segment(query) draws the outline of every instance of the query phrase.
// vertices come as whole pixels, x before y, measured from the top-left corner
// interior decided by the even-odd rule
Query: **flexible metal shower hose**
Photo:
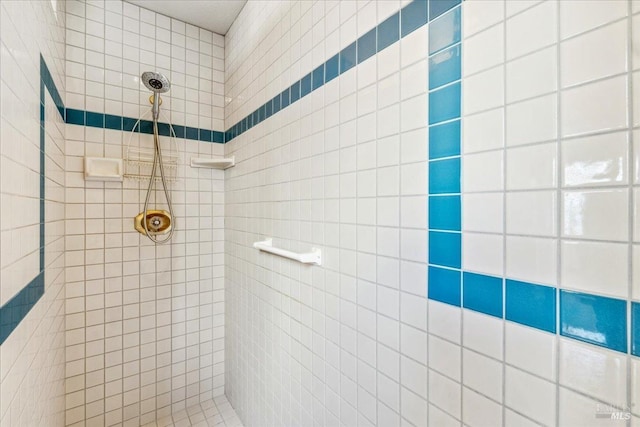
[[[157,244],[163,244],[168,242],[172,237],[175,228],[173,210],[171,199],[167,187],[162,159],[162,154],[159,140],[158,125],[157,119],[155,116],[153,120],[154,146],[154,157],[152,169],[145,201],[143,215],[143,226],[147,236],[150,240]],[[156,170],[158,164],[159,164],[161,179],[165,196],[168,204],[170,219],[172,223],[167,237],[161,240],[157,239],[149,233],[147,222],[147,218],[148,206],[153,184],[155,182]]]

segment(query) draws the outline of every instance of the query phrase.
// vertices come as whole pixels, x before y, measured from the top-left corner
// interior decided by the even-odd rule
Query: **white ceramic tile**
[[[629,194],[627,189],[620,190],[601,190],[563,191],[562,221],[563,237],[624,241],[628,239],[629,228],[627,207],[629,203]]]
[[[608,402],[602,402],[585,396],[570,390],[564,387],[560,387],[558,402],[558,417],[560,425],[588,425],[596,427],[601,427],[614,425],[623,426],[627,420],[617,421],[612,420],[609,412],[606,406]],[[600,408],[607,416],[600,418],[595,418]]]
[[[466,38],[488,27],[501,21],[504,15],[504,2],[496,0],[482,1],[476,1],[463,2],[463,13],[465,17],[463,20],[463,33]]]
[[[462,264],[465,271],[470,271],[498,276],[502,274],[503,270],[503,237],[499,235],[468,233],[464,233],[463,238],[463,260]]]
[[[627,15],[627,2],[619,0],[578,0],[570,2],[560,2],[560,35],[562,39],[584,32],[597,27],[603,24],[614,21]]]
[[[511,103],[521,100],[535,97],[546,94],[557,90],[557,75],[558,71],[557,56],[557,48],[552,46],[509,62],[506,67],[506,90],[507,102]]]
[[[479,193],[477,194],[465,194],[463,197],[463,202],[462,206],[463,210],[463,230],[468,231],[488,232],[499,233],[503,231],[504,206],[502,193]]]
[[[561,44],[562,65],[561,70],[561,80],[562,88],[625,72],[627,68],[627,46],[626,42],[627,30],[627,24],[624,20],[579,36],[566,41]]]
[[[488,399],[482,395],[464,387],[462,396],[463,410],[462,418],[465,425],[472,426],[498,425],[502,424],[502,407],[497,403]]]
[[[506,115],[507,115],[506,126],[506,142],[508,146],[551,140],[557,137],[557,96],[553,94],[513,104],[507,106]]]
[[[461,347],[448,341],[443,340],[430,334],[428,343],[429,347],[429,357],[428,362],[429,368],[457,381],[461,381]]]
[[[632,76],[632,97],[634,105],[636,105],[640,99],[640,72],[634,72]],[[637,109],[633,109],[633,125],[636,126],[640,125],[640,111]]]
[[[579,135],[591,132],[620,129],[627,126],[626,89],[626,78],[623,76],[596,82],[563,91],[561,103],[561,130],[563,136]],[[592,103],[594,99],[600,100],[597,104]]]
[[[502,363],[472,351],[467,350],[463,350],[463,382],[464,386],[468,387],[498,402],[502,401]]]
[[[500,108],[468,116],[462,121],[462,137],[463,153],[469,153],[500,148],[504,145],[504,108]]]
[[[634,414],[639,414],[640,409],[640,361],[632,358],[628,361],[631,363],[631,375],[630,382],[629,386],[631,391],[631,409]]]
[[[563,241],[561,247],[561,257],[563,261],[561,267],[561,287],[593,293],[599,293],[626,298],[628,291],[627,286],[628,262],[627,245],[620,243],[609,243],[570,241]]]
[[[562,338],[559,343],[559,381],[560,385],[576,390],[603,401],[607,401],[617,404],[626,402],[627,382],[627,357],[621,354]],[[591,375],[583,375],[587,370]]]
[[[428,300],[428,323],[429,333],[446,339],[456,343],[461,343],[462,318],[462,312],[460,308],[445,304],[436,301]]]
[[[434,371],[429,371],[429,398],[431,402],[452,416],[459,419],[461,415],[461,404],[462,392],[460,384],[455,382],[450,379],[439,374]]]
[[[503,190],[503,154],[501,150],[464,156],[462,168],[463,191],[466,193]]]
[[[554,236],[557,232],[556,228],[557,220],[557,206],[556,193],[553,191],[529,191],[523,192],[507,193],[506,200],[506,232],[509,234],[519,234],[541,236]]]
[[[563,161],[562,172],[564,186],[601,185],[626,184],[629,179],[629,170],[628,137],[626,133],[620,132],[611,134],[569,140],[562,143],[562,157]]]
[[[555,384],[517,369],[510,366],[506,366],[505,375],[505,406],[506,406],[534,420],[545,425],[551,425],[555,422],[556,402],[556,388]]]
[[[495,359],[502,360],[503,356],[503,338],[504,322],[494,317],[474,312],[466,309],[463,313],[463,341],[465,348],[471,349]]]
[[[505,424],[511,426],[511,425],[523,427],[532,427],[540,425],[533,421],[513,411],[506,409],[504,418],[505,420]]]
[[[555,239],[516,236],[507,236],[506,241],[506,273],[509,278],[530,282],[548,285],[555,285],[557,281],[557,261],[558,245]]]
[[[505,361],[511,365],[519,369],[524,370],[554,382],[556,375],[556,339],[555,335],[524,326],[515,323],[507,322],[505,325]]]
[[[523,12],[508,19],[506,26],[506,56],[508,60],[536,50],[549,45],[555,43],[557,38],[557,6],[555,2],[551,1],[545,1]],[[537,37],[530,37],[535,33]]]
[[[557,157],[556,152],[558,146],[554,143],[543,144],[519,148],[512,148],[507,150],[506,171],[506,185],[508,190],[519,190],[552,188],[556,186]]]
[[[473,36],[464,38],[462,50],[463,54],[463,75],[468,76],[480,71],[487,69],[500,64],[504,61],[504,24],[498,24]]]
[[[633,275],[632,280],[632,289],[631,296],[633,299],[640,300],[640,247],[637,245],[633,245],[632,256],[632,264],[631,266]]]
[[[464,115],[467,115],[501,106],[504,102],[504,66],[498,66],[463,79],[464,94],[462,107]]]

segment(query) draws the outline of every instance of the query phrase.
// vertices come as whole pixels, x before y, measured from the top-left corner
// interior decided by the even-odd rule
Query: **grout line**
[[[507,190],[508,186],[507,177],[507,148],[508,144],[507,125],[507,67],[506,63],[507,47],[507,31],[506,0],[503,1],[503,18],[501,23],[503,30],[503,49],[502,53],[503,75],[503,92],[502,118],[502,135],[503,141],[501,149],[502,153],[502,231],[500,234],[502,237],[503,262],[502,271],[503,308],[502,317],[502,351],[501,372],[502,374],[501,383],[502,388],[501,393],[502,400],[501,405],[502,427],[506,427],[507,393],[506,389],[507,361],[506,349],[507,345],[506,328],[506,300],[507,254]]]
[[[554,418],[556,426],[559,426],[560,420],[560,374],[559,372],[561,363],[560,348],[560,290],[562,286],[562,222],[563,218],[562,209],[562,155],[561,145],[562,137],[562,110],[561,112],[562,98],[561,80],[562,74],[562,58],[559,39],[561,31],[560,6],[558,1],[555,6],[556,14],[556,20],[555,24],[556,34],[555,47],[556,45],[556,94],[556,155],[557,159],[556,166],[556,209],[555,213],[556,217],[556,261],[555,308],[555,326],[556,330],[554,342],[555,356],[554,376],[555,388],[555,411]]]

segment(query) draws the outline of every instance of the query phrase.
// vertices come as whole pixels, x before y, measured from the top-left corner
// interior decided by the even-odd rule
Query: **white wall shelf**
[[[123,160],[116,158],[107,158],[85,157],[84,162],[84,175],[86,181],[115,181],[119,182],[123,181],[123,174],[124,170],[123,165]]]
[[[191,157],[191,167],[196,168],[206,168],[221,169],[223,170],[235,166],[235,157],[227,158],[219,158],[215,159],[207,158],[199,158]]]

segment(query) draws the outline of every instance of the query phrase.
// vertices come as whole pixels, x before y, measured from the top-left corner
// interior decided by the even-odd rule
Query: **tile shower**
[[[224,425],[269,426],[530,426],[640,426],[640,238],[638,220],[640,169],[640,1],[628,0],[248,1],[225,36],[120,0],[0,1],[0,426]],[[147,190],[144,181],[85,182],[84,157],[123,158],[130,139],[136,148],[151,144],[148,132],[131,133],[132,123],[150,107],[139,74],[159,70],[172,80],[162,108],[177,134],[180,159],[177,181],[170,186],[178,227],[170,245],[153,245],[132,228],[132,219],[140,210]],[[321,248],[322,266],[311,266],[258,251],[252,244],[269,238],[275,246],[298,252]],[[235,166],[225,171],[190,168],[190,157],[235,157]]]

